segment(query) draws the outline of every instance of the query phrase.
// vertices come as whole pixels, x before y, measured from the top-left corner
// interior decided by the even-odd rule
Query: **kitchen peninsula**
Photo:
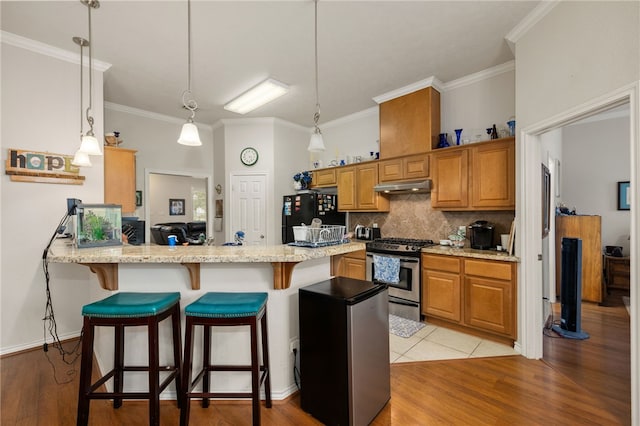
[[[268,321],[271,373],[272,397],[276,400],[285,398],[297,390],[293,373],[294,358],[291,347],[299,347],[298,318],[298,288],[328,279],[331,275],[330,262],[332,256],[365,249],[365,244],[357,242],[318,248],[304,248],[281,245],[261,247],[257,246],[191,246],[127,245],[112,247],[79,249],[58,240],[49,251],[48,259],[52,264],[50,270],[53,287],[67,272],[70,264],[81,264],[97,272],[102,285],[89,285],[90,299],[98,300],[107,296],[114,290],[134,292],[154,292],[180,291],[182,308],[208,292],[268,292]],[[223,364],[249,363],[250,349],[249,330],[239,326],[237,330],[222,329],[213,331],[212,344],[216,345],[216,362]],[[250,389],[250,375],[242,372],[228,372],[212,376],[214,389],[223,392],[243,392]],[[125,353],[125,361],[135,364],[143,363],[146,352],[147,338],[145,332],[134,327],[126,331],[126,348],[138,348]],[[96,334],[95,355],[101,371],[109,371],[113,361],[113,341],[108,331]],[[160,359],[171,358],[170,327],[162,323],[160,332],[161,346]],[[145,389],[147,378],[135,375],[125,381],[125,388]],[[170,387],[163,392],[162,399],[175,399],[175,391]],[[95,275],[90,274],[88,282],[96,283]],[[200,343],[196,343],[195,353],[200,353]]]

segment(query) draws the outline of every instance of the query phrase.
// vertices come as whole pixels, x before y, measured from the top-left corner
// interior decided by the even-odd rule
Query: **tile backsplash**
[[[390,213],[350,213],[350,228],[352,232],[356,225],[371,226],[376,222],[380,228],[382,237],[391,237],[425,239],[431,239],[436,242],[441,239],[447,239],[449,235],[457,231],[459,226],[467,226],[477,220],[485,220],[494,225],[494,244],[499,244],[501,234],[508,234],[514,217],[514,211],[445,212],[431,209],[430,194],[393,195],[390,200]]]

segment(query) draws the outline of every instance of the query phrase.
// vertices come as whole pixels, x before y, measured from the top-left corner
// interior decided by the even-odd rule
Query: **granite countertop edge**
[[[79,249],[68,243],[57,242],[50,249],[47,256],[48,261],[54,263],[116,263],[125,264],[148,263],[260,263],[299,262],[338,255],[365,249],[365,244],[358,242],[352,242],[331,246],[312,248],[296,247],[285,245],[259,246],[167,246],[150,244],[84,248]]]
[[[508,254],[505,252],[499,252],[495,250],[480,250],[468,248],[455,248],[448,246],[432,246],[430,247],[426,247],[422,249],[422,253],[444,255],[473,258],[489,260],[494,260],[508,262],[521,262],[518,257]]]

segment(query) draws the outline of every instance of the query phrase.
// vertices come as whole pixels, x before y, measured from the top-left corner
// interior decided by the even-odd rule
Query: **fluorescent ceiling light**
[[[247,113],[261,106],[266,104],[288,92],[290,86],[273,79],[268,79],[255,86],[233,100],[224,105],[224,109],[241,114]]]

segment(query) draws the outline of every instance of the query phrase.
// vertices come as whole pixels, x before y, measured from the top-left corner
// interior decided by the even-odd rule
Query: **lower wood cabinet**
[[[366,254],[365,250],[361,250],[340,255],[333,256],[331,265],[332,269],[332,275],[364,280],[366,279]]]
[[[429,319],[440,319],[464,328],[480,331],[511,340],[515,340],[517,336],[516,301],[516,264],[511,262],[498,261],[442,255],[423,254],[422,283],[423,287],[422,306],[423,314]]]

